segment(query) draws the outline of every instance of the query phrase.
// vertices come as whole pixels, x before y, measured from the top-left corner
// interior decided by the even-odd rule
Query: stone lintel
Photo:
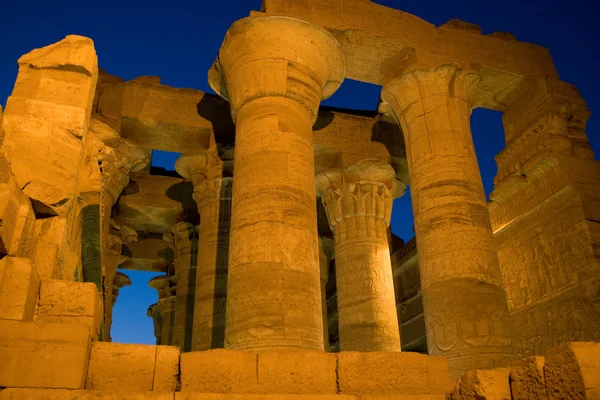
[[[135,80],[122,83],[104,85],[97,112],[123,137],[144,148],[185,153],[204,152],[215,141],[221,144],[232,144],[236,129],[229,114],[229,104],[218,96],[191,89],[178,89],[162,85]],[[317,172],[327,168],[344,166],[365,158],[375,158],[388,162],[391,153],[393,160],[404,158],[404,146],[401,134],[394,124],[383,122],[375,111],[364,112],[339,109],[328,107],[321,107],[314,127],[315,155],[315,165]]]
[[[438,27],[410,14],[363,0],[345,0],[328,3],[316,0],[298,2],[291,0],[265,0],[263,8],[266,14],[298,18],[326,28],[332,32],[342,47],[346,60],[346,78],[382,85],[401,70],[406,62],[435,63],[442,59],[476,66],[483,79],[481,90],[481,98],[484,107],[504,111],[516,98],[512,93],[521,92],[526,76],[545,76],[558,77],[548,50],[540,46],[515,40],[506,35],[480,35],[474,25],[466,23],[447,23]],[[256,17],[262,13],[253,13]]]

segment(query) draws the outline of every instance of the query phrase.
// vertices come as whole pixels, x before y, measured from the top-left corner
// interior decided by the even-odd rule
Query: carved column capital
[[[223,186],[231,188],[232,182],[232,177],[223,177],[223,162],[219,156],[216,147],[212,147],[203,152],[187,153],[182,155],[177,161],[175,165],[177,172],[185,178],[191,181],[194,187],[194,193],[193,197],[197,204],[199,211],[205,206],[212,202],[219,200]]]
[[[121,288],[126,286],[130,286],[132,283],[130,279],[126,274],[119,272],[117,272],[114,278],[112,288],[112,304],[114,305],[116,302]]]
[[[396,185],[394,169],[390,165],[377,160],[366,159],[351,165],[342,170],[334,170],[326,171],[318,175],[316,179],[317,189],[317,195],[321,197],[327,214],[331,229],[335,230],[336,225],[346,218],[359,216],[370,217],[383,220],[388,227],[390,223],[392,204],[395,197]]]
[[[447,98],[459,99],[469,111],[473,108],[481,81],[481,77],[475,71],[463,68],[457,64],[453,63],[427,69],[416,68],[406,71],[399,77],[393,79],[383,87],[381,95],[382,102],[378,111],[394,118],[402,128],[406,135],[415,127],[413,122],[418,119],[426,120],[422,118],[429,113],[438,113],[440,118],[447,118],[450,125],[449,118],[444,115],[446,111],[445,107],[437,109],[428,106],[436,101],[423,101],[435,97],[439,97],[443,104],[447,104]]]
[[[157,290],[159,300],[166,299],[171,297],[175,297],[176,293],[176,278],[173,276],[159,276],[150,280],[148,284],[153,289]]]
[[[195,227],[191,223],[185,222],[180,222],[173,226],[172,231],[167,233],[163,234],[163,239],[170,244],[173,248],[175,252],[175,258],[176,258],[190,254],[192,245],[190,240],[192,236],[193,238]]]
[[[100,180],[105,193],[111,197],[112,204],[114,204],[121,192],[128,183],[130,172],[136,171],[145,168],[149,162],[149,155],[147,151],[120,137],[120,135],[109,126],[97,118],[93,118],[90,122],[90,133],[88,140],[90,143],[88,151],[92,153],[91,158],[97,165]],[[97,173],[93,173],[91,177],[93,180]]]
[[[209,85],[222,97],[229,100],[234,121],[239,110],[247,103],[257,98],[274,96],[287,98],[301,103],[311,115],[314,123],[320,101],[329,97],[339,88],[345,76],[345,64],[342,51],[334,36],[325,29],[297,19],[275,16],[245,18],[235,22],[227,32],[217,60],[209,72]]]

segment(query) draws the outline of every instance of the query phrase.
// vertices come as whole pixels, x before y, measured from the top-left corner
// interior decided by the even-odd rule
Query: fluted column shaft
[[[194,314],[192,350],[197,351],[224,347],[225,316],[226,304],[228,261],[230,225],[232,178],[216,178],[195,187],[195,194],[200,216],[198,259],[196,274],[196,292]]]
[[[304,349],[323,350],[323,332],[315,200],[314,157],[312,130],[320,100],[336,90],[343,78],[343,60],[339,45],[327,31],[299,20],[277,17],[255,17],[237,21],[228,32],[220,52],[218,62],[209,75],[211,86],[222,96],[229,98],[236,129],[236,140],[232,202],[225,340],[225,347],[254,350],[279,349]]]
[[[385,86],[382,93],[382,99],[389,112],[395,116],[405,135],[416,236],[419,252],[419,259],[429,354],[446,356],[453,370],[488,368],[507,365],[512,355],[511,344],[512,340],[507,304],[497,256],[495,252],[488,210],[470,130],[470,116],[480,77],[449,64],[432,70],[414,70]]]
[[[342,172],[336,172],[319,175],[317,182],[334,236],[334,247],[336,263],[336,279],[340,351],[400,351],[400,337],[397,316],[387,230],[390,220],[395,190],[395,175],[393,167],[375,160],[363,160],[347,168]]]

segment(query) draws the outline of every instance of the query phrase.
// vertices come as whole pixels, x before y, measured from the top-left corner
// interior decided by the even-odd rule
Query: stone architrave
[[[340,351],[400,351],[400,339],[387,231],[390,221],[392,207],[396,186],[394,169],[389,165],[377,160],[362,160],[347,167],[343,170],[325,172],[317,176],[317,191],[322,199],[334,237]]]
[[[197,203],[200,219],[198,239],[198,256],[196,271],[193,326],[192,331],[192,351],[199,351],[214,348],[222,348],[224,344],[225,317],[230,224],[232,177],[223,177],[223,163],[217,153],[216,147],[212,147],[205,152],[184,154],[176,161],[176,170],[185,178],[191,180],[194,186],[194,198]]]
[[[158,291],[157,312],[159,313],[161,322],[161,330],[160,335],[156,335],[161,337],[160,345],[174,345],[174,339],[175,314],[176,292],[176,278],[173,276],[159,276],[149,280],[149,286]]]
[[[173,340],[172,344],[178,347],[183,351],[191,351],[195,288],[196,280],[197,248],[198,239],[197,230],[192,224],[185,222],[180,222],[174,226],[171,233],[163,235],[173,246],[175,253],[174,264],[174,268],[176,283],[176,296],[175,313],[173,331]]]
[[[323,350],[323,342],[314,168],[314,152],[312,126],[316,120],[319,103],[337,90],[344,78],[344,59],[338,43],[330,33],[323,29],[300,20],[278,17],[249,17],[235,22],[227,33],[217,61],[209,73],[209,83],[216,92],[230,102],[232,117],[236,125],[236,141],[234,165],[235,183],[233,187],[225,339],[225,347],[250,350],[287,349]]]
[[[431,69],[412,69],[383,87],[381,111],[392,115],[402,128],[405,137],[416,237],[419,247],[419,261],[429,355],[445,355],[455,374],[464,370],[485,369],[506,366],[514,359],[513,344],[506,297],[494,244],[489,214],[471,134],[469,120],[481,77],[454,64]]]

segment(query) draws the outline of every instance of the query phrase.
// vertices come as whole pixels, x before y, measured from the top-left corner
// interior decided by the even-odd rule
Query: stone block
[[[257,357],[256,353],[224,349],[214,349],[200,352],[189,352],[181,354],[181,392],[218,393],[258,393]]]
[[[158,392],[175,392],[179,387],[179,373],[180,349],[174,346],[168,346],[160,345],[156,347],[156,359],[153,383],[153,391]]]
[[[388,395],[417,395],[444,394],[451,386],[447,360],[441,357],[433,357],[415,353],[389,352],[370,352],[366,353],[352,352],[340,352],[338,356],[338,378],[339,392],[344,394],[365,395],[369,394]]]
[[[0,234],[6,254],[18,257],[32,257],[35,250],[35,215],[29,199],[17,185],[15,181],[11,179],[8,184],[0,184],[0,195],[2,198],[0,201],[0,218],[2,222],[0,229]]]
[[[61,280],[48,279],[42,281],[40,287],[40,293],[36,319],[41,322],[79,323],[83,323],[89,326],[93,336],[96,337],[99,333],[102,321],[102,310],[97,289],[95,284],[90,282],[85,283]]]
[[[297,395],[291,394],[232,394],[210,393],[175,393],[175,400],[358,400],[358,397],[347,395],[332,395],[316,394],[312,395],[308,394]],[[390,398],[387,400],[394,400],[397,398]]]
[[[7,256],[0,260],[0,275],[2,278],[0,281],[0,319],[23,321],[32,320],[35,312],[39,287],[39,280],[30,260],[26,258],[13,257]]]
[[[0,400],[29,400],[33,399],[40,400],[174,400],[174,393],[155,393],[149,392],[137,393],[133,392],[125,393],[106,391],[78,390],[54,389],[33,389],[11,388],[0,392]]]
[[[258,353],[258,384],[260,393],[299,394],[337,394],[336,370],[337,358],[335,353],[305,351],[303,352],[264,352]]]
[[[468,371],[461,375],[456,382],[454,389],[446,396],[450,400],[463,400],[467,399],[490,400],[511,400],[511,391],[509,382],[510,368],[499,368],[490,370],[476,370]]]
[[[125,344],[106,342],[94,342],[91,352],[86,385],[86,389],[95,390],[106,390],[120,392],[129,392],[152,391],[154,382],[154,374],[156,358],[156,346]]]
[[[548,351],[545,358],[544,375],[548,399],[600,399],[600,344],[591,342],[571,342]]]
[[[58,42],[42,48],[36,49],[20,57],[18,61],[19,65],[25,65],[39,69],[53,69],[77,72],[89,76],[97,73],[97,59],[92,40],[83,36],[73,35],[68,35],[62,40]]]
[[[521,359],[516,361],[511,364],[510,381],[511,391],[513,400],[546,400],[547,398],[544,380],[544,357],[537,356]]]
[[[47,324],[43,323],[0,320],[0,387],[83,389],[84,386],[91,341],[89,329],[86,325]]]
[[[67,225],[66,218],[58,217],[50,217],[36,220],[37,245],[33,260],[35,266],[41,280],[58,278],[62,267],[66,261],[67,253],[69,250],[67,242]]]
[[[2,148],[10,161],[12,172],[18,184],[29,198],[36,200],[35,206],[53,210],[57,214],[66,214],[76,193],[76,183],[82,147],[87,130],[97,78],[97,60],[92,40],[80,36],[70,35],[59,42],[31,52],[19,58],[19,71],[13,91],[7,102],[3,125],[6,134]]]

